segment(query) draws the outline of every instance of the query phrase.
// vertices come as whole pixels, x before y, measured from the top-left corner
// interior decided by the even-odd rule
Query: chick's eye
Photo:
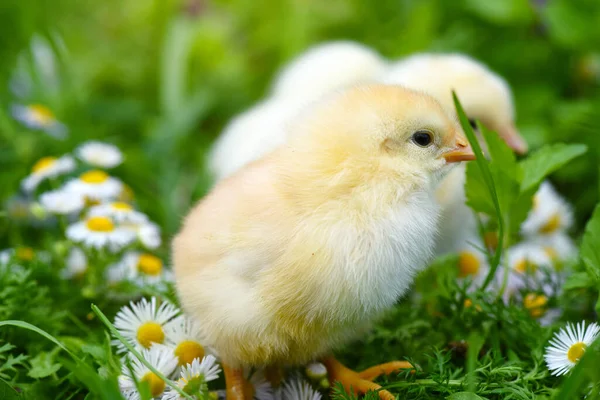
[[[412,135],[412,141],[419,146],[423,147],[427,147],[433,143],[433,135],[430,131],[424,130],[419,130]]]

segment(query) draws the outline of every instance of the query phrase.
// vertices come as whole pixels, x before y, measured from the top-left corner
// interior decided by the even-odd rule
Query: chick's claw
[[[395,396],[385,390],[380,390],[381,386],[371,381],[380,375],[393,372],[398,369],[407,368],[412,368],[412,364],[405,362],[392,362],[373,367],[359,373],[349,369],[332,357],[328,357],[322,361],[327,368],[331,384],[334,384],[336,381],[341,383],[347,393],[356,392],[359,394],[364,394],[370,390],[377,391],[381,400],[395,400]]]

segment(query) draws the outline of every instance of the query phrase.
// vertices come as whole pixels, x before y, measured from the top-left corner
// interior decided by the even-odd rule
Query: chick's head
[[[465,55],[459,54],[424,54],[411,57],[395,64],[382,79],[383,82],[399,84],[424,91],[438,99],[445,108],[454,112],[454,105],[451,91],[455,91],[466,113],[474,126],[476,120],[482,123],[485,127],[498,133],[510,147],[518,153],[523,154],[527,152],[527,144],[519,134],[514,124],[515,114],[511,90],[509,86],[504,79],[479,62]]]
[[[474,155],[456,119],[450,116],[434,98],[425,94],[394,85],[365,85],[351,88],[324,99],[322,105],[315,107],[315,112],[308,115],[302,127],[302,135],[296,135],[292,132],[292,149],[302,138],[304,143],[308,143],[311,157],[304,157],[318,163],[320,175],[327,175],[330,182],[345,182],[355,186],[381,182],[398,182],[408,187],[436,182],[449,170],[449,166],[455,162],[474,159]]]

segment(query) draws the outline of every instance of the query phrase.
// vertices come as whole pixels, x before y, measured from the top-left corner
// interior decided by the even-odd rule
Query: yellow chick
[[[229,176],[243,166],[262,157],[287,141],[287,123],[307,105],[324,95],[337,89],[362,82],[371,81],[386,70],[387,64],[379,54],[366,46],[350,41],[336,41],[325,43],[312,47],[290,62],[277,76],[272,86],[271,96],[232,119],[213,146],[208,158],[208,170],[216,181]]]
[[[489,129],[496,131],[512,149],[521,154],[527,152],[527,145],[515,128],[514,120],[515,114],[510,87],[502,78],[477,61],[463,54],[420,54],[396,61],[378,80],[385,83],[402,85],[409,88],[421,90],[436,98],[449,112],[454,112],[454,107],[451,90],[455,90],[468,117],[473,121],[478,120]],[[464,165],[452,171],[443,181],[436,193],[436,197],[442,209],[440,224],[440,232],[435,251],[436,255],[464,250],[473,234],[477,234],[477,224],[473,214],[466,204],[464,188],[465,178]]]
[[[374,50],[364,45],[350,41],[334,41],[323,43],[308,49],[293,60],[278,74],[272,86],[271,96],[275,97],[296,99],[301,98],[311,101],[340,88],[362,83],[371,82],[373,78],[383,73],[387,67],[387,61]]]
[[[353,88],[327,96],[291,122],[288,142],[259,161],[252,163],[218,184],[190,213],[172,243],[174,269],[178,294],[186,314],[202,322],[202,343],[215,349],[222,359],[226,378],[228,400],[251,400],[251,389],[244,379],[244,367],[272,367],[302,364],[319,359],[327,366],[330,378],[360,393],[381,388],[371,380],[382,374],[411,367],[409,363],[396,361],[355,373],[334,359],[331,352],[364,333],[371,323],[405,294],[418,271],[426,265],[432,255],[438,219],[438,208],[433,195],[434,188],[456,162],[473,159],[474,155],[456,122],[432,97],[394,85],[368,85]],[[381,399],[394,399],[388,391],[379,391]]]

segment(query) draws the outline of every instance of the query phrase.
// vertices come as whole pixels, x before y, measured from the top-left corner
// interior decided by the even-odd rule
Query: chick
[[[272,86],[271,95],[275,97],[296,99],[301,98],[311,101],[334,90],[352,85],[371,81],[377,76],[384,72],[387,66],[387,61],[375,51],[367,46],[351,41],[333,41],[320,44],[309,49],[288,64],[277,76]]]
[[[340,88],[366,81],[370,81],[385,70],[386,64],[383,58],[372,49],[354,42],[346,41],[336,41],[322,44],[314,47],[301,54],[280,72],[273,85],[270,97],[234,118],[225,128],[213,146],[208,158],[208,170],[216,181],[225,178],[243,166],[262,157],[285,142],[286,138],[286,123],[302,110],[307,105],[324,95]]]
[[[185,312],[203,323],[202,342],[215,349],[223,361],[229,400],[251,399],[250,388],[244,380],[243,367],[271,367],[303,364],[318,359],[328,366],[330,379],[362,393],[381,387],[371,381],[377,376],[411,366],[406,362],[391,362],[357,373],[345,367],[333,358],[332,351],[363,333],[378,316],[393,305],[407,291],[415,275],[432,256],[438,216],[433,189],[456,162],[473,159],[474,155],[455,120],[432,97],[394,85],[368,85],[353,88],[325,97],[289,123],[290,139],[286,144],[219,183],[190,213],[172,243],[174,269],[178,294]],[[394,399],[390,392],[380,391],[381,399]]]
[[[422,90],[436,98],[448,110],[454,110],[452,90],[455,90],[467,115],[474,125],[476,120],[500,135],[508,145],[521,155],[527,151],[527,145],[516,129],[514,122],[514,109],[510,87],[502,78],[474,59],[462,54],[419,54],[393,63],[390,67],[378,80],[385,83],[398,84],[414,89]],[[477,224],[474,216],[467,206],[464,189],[465,179],[465,170],[463,166],[454,170],[444,179],[436,193],[436,198],[442,209],[440,232],[435,251],[436,255],[440,255],[463,250],[468,244],[469,239],[477,230]]]

